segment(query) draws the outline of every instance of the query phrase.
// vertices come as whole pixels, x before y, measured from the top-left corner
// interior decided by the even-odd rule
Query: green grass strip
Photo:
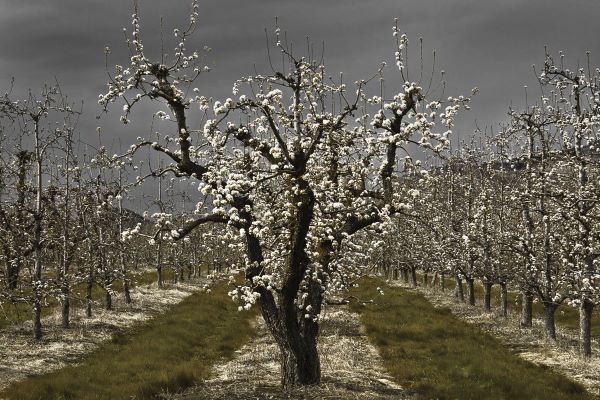
[[[579,328],[579,310],[563,302],[556,310],[555,319],[557,326],[569,329],[578,332]],[[508,297],[509,302],[508,306],[512,313],[520,313],[522,299],[520,293],[509,290]],[[595,307],[592,317],[592,326],[591,333],[593,338],[600,338],[600,308]],[[491,299],[492,297],[493,307],[499,307],[501,294],[500,288],[497,284],[492,287]],[[475,292],[478,306],[483,306],[484,289],[480,282],[475,283]],[[543,304],[539,301],[535,301],[533,305],[533,314],[534,318],[544,318],[544,309]],[[454,278],[446,277],[444,286],[448,295],[451,296],[454,290],[455,284]],[[467,295],[467,287],[463,281],[463,287],[465,291],[465,298]],[[422,284],[420,280],[418,284]]]
[[[6,301],[0,304],[0,330],[15,324],[20,324],[31,320],[32,305],[24,302],[12,303]],[[86,283],[81,282],[71,288],[71,307],[72,313],[76,309],[85,309],[85,299]],[[156,282],[157,279],[155,271],[145,271],[132,278],[130,285],[131,290],[138,286],[149,285]],[[42,317],[46,317],[60,311],[60,303],[54,298],[49,298],[46,305],[42,309]],[[105,297],[105,290],[97,284],[93,284],[92,295],[93,300],[103,302]],[[123,296],[123,285],[121,280],[115,280],[112,285],[112,289],[116,292],[113,296],[113,300]],[[163,271],[163,279],[166,283],[173,281],[174,273],[170,268]],[[93,308],[101,308],[104,306],[101,303]]]
[[[212,366],[222,357],[230,358],[236,350],[253,336],[251,321],[256,314],[252,312],[237,312],[237,306],[227,295],[227,284],[220,284],[209,293],[195,293],[162,314],[137,328],[117,335],[110,341],[85,357],[79,365],[70,366],[44,375],[34,376],[10,386],[0,394],[0,398],[20,400],[79,400],[154,399],[161,391],[176,392],[191,386],[209,377]]]
[[[384,291],[384,296],[378,296],[373,304],[352,302],[351,308],[359,313],[370,339],[378,349],[389,372],[399,384],[415,392],[418,399],[483,399],[490,400],[501,399],[556,400],[592,398],[581,385],[547,368],[535,365],[522,359],[499,341],[477,327],[461,321],[452,315],[449,309],[436,309],[418,292],[387,286],[380,280],[369,278],[360,281],[360,287],[353,289],[353,295],[361,299],[373,298],[380,286]]]

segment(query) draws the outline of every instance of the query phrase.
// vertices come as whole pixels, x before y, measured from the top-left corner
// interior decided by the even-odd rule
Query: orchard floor
[[[316,387],[286,391],[281,389],[277,346],[260,318],[256,319],[257,338],[237,351],[233,360],[217,365],[213,370],[213,377],[202,384],[172,399],[181,400],[254,399],[370,399],[376,400],[409,398],[406,391],[396,384],[382,366],[382,360],[374,346],[370,343],[356,313],[350,311],[347,305],[326,307],[323,314],[322,331],[319,340],[322,368],[322,384]]]
[[[224,284],[215,285],[210,294],[199,290],[203,281],[191,283],[179,284],[160,289],[154,285],[136,288],[133,294],[135,302],[129,306],[117,301],[114,311],[106,312],[98,311],[93,319],[73,318],[73,327],[66,331],[53,324],[50,317],[44,321],[47,334],[41,343],[31,340],[26,326],[13,328],[1,333],[0,370],[5,387],[0,392],[0,399],[25,400],[90,400],[155,399],[162,394],[176,392],[208,378],[213,364],[245,344],[254,335],[250,323],[254,317],[254,313],[237,313],[237,307],[227,295],[228,287]]]
[[[544,324],[539,314],[533,320],[533,326],[529,328],[520,328],[519,317],[519,304],[509,303],[508,317],[503,317],[497,308],[493,308],[491,312],[485,312],[479,298],[476,306],[470,306],[454,298],[452,289],[447,288],[443,292],[437,285],[436,288],[419,286],[415,288],[408,284],[397,281],[388,282],[392,287],[399,287],[409,291],[417,291],[438,309],[449,309],[453,316],[467,323],[475,326],[487,333],[501,340],[504,345],[522,358],[540,366],[557,371],[586,387],[588,391],[600,398],[600,343],[597,335],[593,336],[592,345],[593,355],[591,359],[585,359],[579,355],[579,342],[578,333],[570,323],[563,324],[561,319],[557,318],[557,341],[549,339],[544,334]]]
[[[98,348],[101,344],[108,341],[118,333],[134,329],[150,319],[163,313],[172,306],[197,291],[206,281],[194,281],[193,283],[167,284],[164,289],[158,289],[155,284],[136,287],[131,292],[133,303],[127,305],[121,296],[116,296],[113,300],[113,310],[109,311],[104,309],[101,303],[94,304],[92,318],[86,318],[83,307],[71,307],[71,326],[68,330],[61,327],[60,310],[55,309],[53,313],[43,318],[42,323],[44,336],[39,342],[32,339],[32,325],[31,321],[10,325],[0,331],[0,391],[12,383],[23,380],[27,377],[50,372],[79,361],[82,357]]]
[[[177,400],[258,399],[441,399],[473,399],[548,400],[593,399],[594,395],[587,392],[584,386],[558,372],[554,365],[547,367],[521,358],[514,349],[495,337],[495,332],[487,332],[455,315],[446,307],[435,301],[429,302],[423,294],[410,289],[387,285],[377,279],[364,279],[358,289],[353,290],[353,300],[350,306],[326,306],[319,345],[323,370],[322,385],[315,387],[284,391],[279,385],[278,349],[259,318],[256,323],[257,337],[235,353],[234,359],[213,366],[212,377],[203,383],[169,399]],[[377,286],[384,290],[384,296],[377,295]]]
[[[497,330],[487,328],[473,319],[496,320],[496,316],[466,318],[461,304],[455,305],[449,296],[423,292],[386,284],[378,279],[362,279],[359,289],[353,289],[351,305],[330,305],[325,307],[319,344],[323,371],[322,384],[316,387],[287,391],[281,390],[277,348],[260,318],[253,312],[237,312],[236,305],[227,297],[228,285],[216,285],[211,294],[197,293],[177,300],[152,318],[116,334],[107,343],[95,345],[96,350],[74,360],[62,359],[53,367],[53,346],[45,343],[30,351],[33,358],[37,351],[43,355],[36,370],[27,373],[45,373],[28,377],[5,388],[0,397],[20,400],[141,399],[198,400],[234,399],[239,400],[262,399],[420,399],[512,399],[574,400],[595,398],[582,385],[558,372],[569,373],[559,365],[541,363],[533,357],[523,358],[523,354],[535,353],[537,344],[527,345],[526,338],[516,347]],[[583,365],[588,367],[587,378],[600,377],[594,363]],[[379,296],[377,286],[383,290],[384,294]],[[106,315],[107,320],[118,317]]]

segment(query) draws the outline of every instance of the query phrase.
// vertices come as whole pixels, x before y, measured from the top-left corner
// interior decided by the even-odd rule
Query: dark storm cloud
[[[511,99],[520,102],[523,96],[522,85],[534,81],[530,65],[543,63],[543,48],[546,43],[554,50],[565,50],[571,62],[583,61],[585,50],[598,50],[600,3],[596,1],[455,1],[426,0],[422,1],[361,0],[339,1],[269,1],[201,1],[200,28],[194,42],[199,47],[206,44],[214,49],[209,63],[215,68],[198,84],[208,95],[222,97],[229,95],[232,82],[242,75],[252,73],[254,66],[264,71],[267,65],[264,27],[272,30],[275,16],[299,48],[305,48],[305,36],[309,36],[316,46],[325,42],[327,64],[333,76],[342,70],[352,79],[367,77],[375,71],[380,61],[391,59],[393,43],[390,33],[394,17],[398,17],[403,31],[408,32],[414,57],[419,36],[423,36],[426,54],[436,48],[439,68],[446,71],[450,93],[467,93],[472,86],[480,86],[481,93],[474,103],[474,111],[462,120],[477,119],[485,124],[492,124],[502,118]],[[57,77],[71,97],[85,99],[87,116],[82,123],[87,129],[96,124],[93,117],[98,113],[97,96],[104,86],[104,46],[111,46],[111,63],[127,63],[122,27],[130,28],[131,2],[119,0],[99,1],[61,0],[45,1],[1,0],[0,5],[0,80],[5,85],[13,75],[17,80],[17,87],[36,87]],[[186,22],[189,1],[141,1],[140,5],[147,50],[157,50],[160,37],[159,18],[164,16],[165,34],[170,39],[172,27]],[[131,129],[113,125],[105,117],[101,122],[112,127],[111,131]],[[393,72],[390,65],[389,80],[393,82]]]
[[[585,62],[585,50],[592,50],[593,64],[599,65],[600,2],[592,0],[552,1],[544,0],[504,1],[450,0],[350,0],[338,1],[316,0],[293,1],[289,0],[202,0],[200,4],[200,26],[189,48],[207,45],[214,49],[208,62],[214,70],[201,78],[197,85],[205,95],[223,98],[231,95],[232,83],[242,75],[252,74],[255,65],[259,72],[268,72],[264,28],[273,29],[275,16],[298,48],[305,48],[305,37],[309,35],[316,48],[325,43],[326,64],[332,76],[344,71],[347,82],[372,76],[382,60],[388,61],[387,84],[393,88],[396,74],[393,60],[394,43],[391,35],[394,16],[399,18],[401,30],[409,34],[411,56],[417,62],[419,37],[423,37],[425,53],[429,58],[433,48],[437,51],[438,68],[446,71],[448,94],[468,94],[473,86],[478,86],[482,92],[474,99],[472,112],[462,116],[459,127],[462,131],[472,132],[475,118],[481,126],[496,125],[504,119],[511,101],[519,107],[524,99],[524,83],[535,95],[535,83],[531,64],[543,64],[545,44],[555,51],[564,50],[570,66]],[[125,146],[138,135],[144,135],[150,125],[141,118],[151,110],[134,115],[133,124],[126,126],[117,123],[120,109],[98,120],[97,96],[105,88],[104,47],[111,47],[110,64],[127,64],[128,56],[124,45],[122,27],[130,29],[131,2],[120,0],[0,0],[0,91],[7,87],[11,77],[15,76],[18,89],[37,88],[56,77],[72,99],[81,99],[86,103],[79,127],[83,137],[95,142],[95,127],[102,124],[106,144],[115,144],[118,137]],[[173,27],[187,22],[189,0],[139,0],[146,50],[151,54],[158,54],[160,39],[160,17],[164,16],[165,36],[170,39]]]

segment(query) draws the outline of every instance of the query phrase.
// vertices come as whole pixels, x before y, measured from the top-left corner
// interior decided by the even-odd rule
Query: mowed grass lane
[[[489,400],[502,399],[554,400],[579,399],[592,399],[582,385],[574,382],[554,371],[528,362],[514,354],[498,340],[487,334],[477,327],[458,320],[448,309],[436,309],[418,292],[385,285],[382,281],[372,278],[360,280],[360,286],[352,290],[354,296],[361,299],[372,298],[380,286],[384,291],[384,296],[377,296],[373,304],[353,301],[350,305],[354,311],[358,312],[372,343],[377,347],[389,372],[399,384],[415,392],[418,399],[485,399]]]
[[[78,400],[155,399],[160,392],[176,392],[191,386],[209,377],[212,366],[223,357],[228,358],[254,335],[251,322],[256,314],[252,312],[237,312],[237,305],[227,296],[228,284],[219,284],[209,293],[195,293],[171,308],[167,312],[128,332],[116,335],[111,342],[102,345],[95,351],[86,356],[79,365],[70,366],[44,375],[34,376],[10,386],[0,393],[0,399],[29,400]]]

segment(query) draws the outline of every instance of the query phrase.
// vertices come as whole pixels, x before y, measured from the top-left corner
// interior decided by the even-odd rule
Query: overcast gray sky
[[[394,42],[391,34],[394,17],[398,17],[401,30],[409,35],[415,56],[419,36],[423,38],[426,55],[436,49],[439,68],[446,71],[448,94],[467,94],[476,85],[482,90],[474,100],[471,113],[462,115],[459,128],[464,131],[472,131],[476,119],[481,127],[496,125],[504,119],[509,104],[521,105],[524,98],[523,85],[536,86],[531,65],[544,63],[544,44],[554,52],[563,49],[571,66],[585,62],[585,51],[590,50],[595,65],[600,65],[600,0],[545,1],[541,0],[301,0],[200,0],[200,27],[188,48],[209,45],[213,50],[209,63],[213,70],[199,79],[198,86],[206,96],[230,97],[233,80],[252,73],[254,66],[267,73],[264,28],[272,30],[276,15],[281,26],[295,42],[304,45],[306,35],[315,43],[325,42],[326,63],[332,76],[343,70],[349,81],[370,76],[382,60],[393,60]],[[104,47],[111,47],[110,63],[127,64],[122,28],[130,28],[132,2],[125,0],[0,0],[0,90],[4,91],[14,76],[18,92],[30,88],[36,90],[45,82],[52,82],[55,76],[72,99],[85,101],[84,113],[79,126],[83,137],[96,141],[95,128],[102,125],[106,142],[119,137],[125,147],[137,136],[145,134],[149,124],[134,119],[130,127],[117,124],[120,108],[98,120],[97,96],[105,88]],[[139,0],[146,50],[158,49],[161,15],[168,37],[174,28],[187,20],[190,0]],[[394,81],[393,62],[389,64],[388,80]]]

